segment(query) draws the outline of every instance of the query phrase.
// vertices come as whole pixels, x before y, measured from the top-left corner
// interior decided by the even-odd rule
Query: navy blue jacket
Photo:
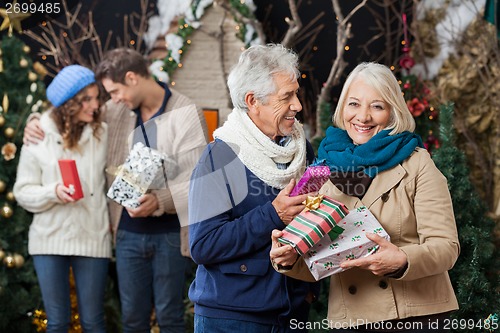
[[[247,321],[285,326],[292,317],[306,321],[308,312],[303,310],[305,296],[311,289],[311,284],[290,278],[276,272],[272,267],[269,256],[271,245],[271,233],[273,229],[282,229],[286,226],[280,219],[271,203],[280,191],[264,183],[244,166],[230,147],[224,141],[216,140],[206,148],[192,175],[189,198],[190,238],[190,247],[192,258],[198,265],[196,276],[189,290],[189,297],[195,304],[195,312],[203,316]],[[311,145],[307,141],[307,157],[308,165],[315,158]]]

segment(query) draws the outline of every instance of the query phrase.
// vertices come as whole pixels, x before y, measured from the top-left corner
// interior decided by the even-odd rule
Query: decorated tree
[[[449,104],[442,107],[440,111],[440,147],[433,155],[434,162],[448,180],[448,185],[452,198],[461,249],[461,253],[454,267],[449,273],[456,292],[460,308],[454,315],[458,320],[462,319],[473,320],[474,324],[458,327],[460,332],[489,332],[495,327],[491,321],[496,320],[496,325],[500,324],[497,316],[500,310],[500,286],[499,282],[500,258],[498,251],[495,247],[493,237],[494,222],[486,216],[487,206],[480,198],[469,179],[469,172],[465,154],[457,148],[455,141],[456,136],[452,121],[453,105]],[[485,320],[489,318],[491,327],[485,326]]]
[[[27,252],[28,231],[32,218],[26,211],[17,205],[12,191],[16,176],[17,165],[22,141],[22,133],[26,118],[30,112],[40,109],[44,100],[44,85],[41,80],[45,74],[43,66],[37,63],[33,64],[29,56],[30,48],[10,33],[3,37],[0,46],[0,144],[1,148],[0,167],[0,261],[0,332],[30,332],[34,330],[30,314],[41,305],[41,298],[32,261]]]

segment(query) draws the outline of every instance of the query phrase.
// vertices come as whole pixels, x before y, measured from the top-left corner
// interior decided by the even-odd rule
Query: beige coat
[[[206,123],[202,113],[198,110],[190,99],[170,88],[172,95],[167,104],[164,114],[154,119],[157,124],[158,132],[157,143],[159,151],[168,155],[179,163],[177,170],[179,171],[174,179],[168,179],[168,187],[152,191],[158,198],[159,207],[152,216],[159,216],[165,213],[178,214],[181,222],[181,253],[185,256],[189,256],[189,250],[187,220],[187,201],[190,175],[196,163],[207,143],[206,134]],[[135,128],[137,117],[135,113],[122,104],[115,104],[111,100],[106,103],[105,112],[105,119],[108,125],[109,133],[107,164],[108,169],[112,170],[124,163],[132,145],[131,134]],[[109,204],[110,218],[114,233],[116,234],[123,207],[112,200],[108,200]],[[108,189],[115,177],[114,173],[107,173]]]
[[[331,326],[352,325],[440,313],[458,309],[458,304],[447,271],[452,268],[459,254],[459,243],[452,205],[446,179],[436,167],[426,150],[419,148],[403,163],[383,172],[376,176],[362,200],[343,194],[330,182],[324,185],[321,192],[342,202],[350,209],[362,206],[366,206],[380,222],[391,237],[391,241],[407,254],[408,268],[402,277],[398,279],[376,276],[369,271],[356,268],[331,276],[329,293],[328,316]],[[303,260],[299,259],[290,271],[280,270],[281,273],[304,280],[314,280]]]

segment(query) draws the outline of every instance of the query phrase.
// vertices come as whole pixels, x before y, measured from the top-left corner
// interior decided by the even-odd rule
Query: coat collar
[[[373,180],[365,195],[361,200],[354,196],[349,196],[345,194],[329,181],[322,192],[324,195],[330,196],[343,203],[350,209],[356,208],[362,206],[370,207],[376,200],[382,197],[382,201],[387,193],[400,182],[407,173],[407,171],[399,164],[394,167],[378,174]]]
[[[382,200],[384,200],[384,196],[387,196],[387,193],[400,182],[407,173],[405,169],[399,164],[394,167],[388,170],[382,172],[377,175],[373,180],[373,181],[365,195],[362,199],[363,204],[368,208],[378,199],[382,197]]]

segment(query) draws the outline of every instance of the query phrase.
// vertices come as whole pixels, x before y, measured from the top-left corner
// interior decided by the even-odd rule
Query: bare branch
[[[297,33],[301,30],[302,26],[302,22],[298,14],[297,5],[295,0],[288,0],[289,8],[291,13],[292,19],[286,18],[285,20],[289,27],[281,43],[283,46],[290,48],[296,37]]]

